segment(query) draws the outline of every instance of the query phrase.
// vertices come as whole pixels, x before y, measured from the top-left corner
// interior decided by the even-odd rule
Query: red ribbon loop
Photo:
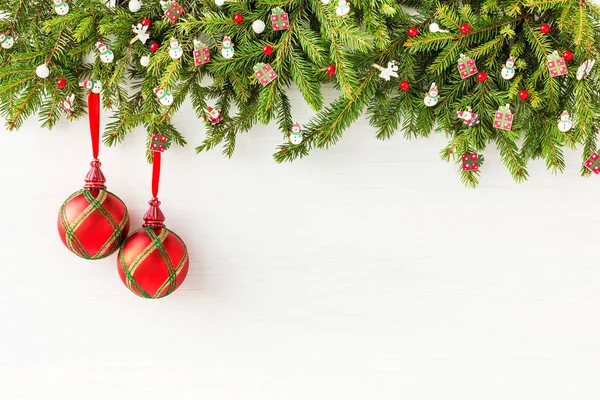
[[[99,154],[100,128],[100,95],[92,92],[89,93],[88,100],[88,107],[90,127],[91,138],[92,142],[93,154],[94,159],[97,159]]]
[[[161,162],[161,152],[153,152],[153,163],[152,186],[152,193],[154,198],[158,197],[159,185],[160,178]]]

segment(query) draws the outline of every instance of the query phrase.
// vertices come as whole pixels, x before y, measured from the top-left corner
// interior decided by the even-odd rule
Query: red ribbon
[[[89,93],[88,100],[88,110],[89,114],[90,128],[93,151],[93,155],[94,159],[97,159],[99,154],[100,128],[100,95],[92,92]]]
[[[160,175],[161,163],[161,155],[162,153],[157,151],[153,153],[153,163],[152,186],[152,193],[155,198],[158,196],[159,186]]]

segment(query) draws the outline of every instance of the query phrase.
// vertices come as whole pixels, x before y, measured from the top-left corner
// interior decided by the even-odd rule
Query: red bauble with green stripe
[[[162,298],[172,293],[182,284],[186,277],[189,267],[189,259],[186,246],[180,237],[165,227],[164,222],[164,216],[159,208],[160,202],[157,198],[153,198],[150,202],[151,207],[144,217],[145,223],[142,228],[132,233],[124,242],[119,252],[118,259],[118,272],[123,282],[132,292],[141,297],[148,298]]]
[[[100,169],[100,163],[97,159],[91,163],[92,168],[86,177],[86,184],[84,189],[74,193],[64,202],[59,211],[58,220],[58,231],[63,242],[70,251],[82,258],[93,260],[105,258],[118,250],[129,230],[129,215],[126,207],[122,200],[107,190],[104,185],[105,179]]]

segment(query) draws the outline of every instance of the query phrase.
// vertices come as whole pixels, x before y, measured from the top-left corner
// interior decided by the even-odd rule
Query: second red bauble
[[[127,238],[120,250],[117,262],[119,275],[124,284],[136,295],[146,298],[159,298],[167,296],[178,288],[185,280],[189,267],[189,260],[186,247],[181,238],[166,228],[153,228],[147,227],[136,231]]]
[[[123,282],[132,292],[141,297],[148,298],[159,298],[167,296],[178,288],[185,280],[189,267],[189,259],[186,246],[180,237],[165,227],[164,222],[165,218],[160,208],[160,201],[154,197],[150,202],[150,208],[144,217],[143,228],[132,233],[124,242],[120,249],[117,262],[118,266],[118,272]]]

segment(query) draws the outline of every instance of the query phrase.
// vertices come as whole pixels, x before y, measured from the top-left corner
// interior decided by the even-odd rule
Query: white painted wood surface
[[[530,163],[531,181],[521,185],[513,183],[494,148],[488,149],[480,189],[464,189],[454,166],[441,162],[437,156],[445,138],[407,142],[399,136],[388,142],[377,141],[365,120],[356,125],[337,147],[292,164],[278,165],[270,158],[281,137],[274,129],[260,128],[240,138],[236,158],[226,161],[218,151],[196,156],[194,150],[205,134],[188,108],[177,115],[174,122],[186,132],[190,147],[173,149],[164,156],[161,196],[169,227],[186,240],[192,261],[189,277],[180,290],[162,301],[137,299],[119,282],[115,257],[97,262],[82,261],[64,249],[55,229],[57,211],[63,199],[82,186],[91,153],[86,122],[71,124],[64,121],[50,134],[31,122],[21,132],[0,132],[4,150],[0,159],[0,214],[3,227],[0,243],[0,400],[138,399],[285,400],[328,399],[493,400],[558,399],[597,400],[600,395],[600,269],[597,253],[599,179],[579,179],[580,153],[569,153],[567,173],[556,177],[545,171],[542,161]],[[134,228],[140,225],[150,194],[150,168],[144,161],[144,132],[138,132],[119,147],[100,151],[110,189],[128,204]],[[304,124],[312,114],[293,91],[296,118]]]

